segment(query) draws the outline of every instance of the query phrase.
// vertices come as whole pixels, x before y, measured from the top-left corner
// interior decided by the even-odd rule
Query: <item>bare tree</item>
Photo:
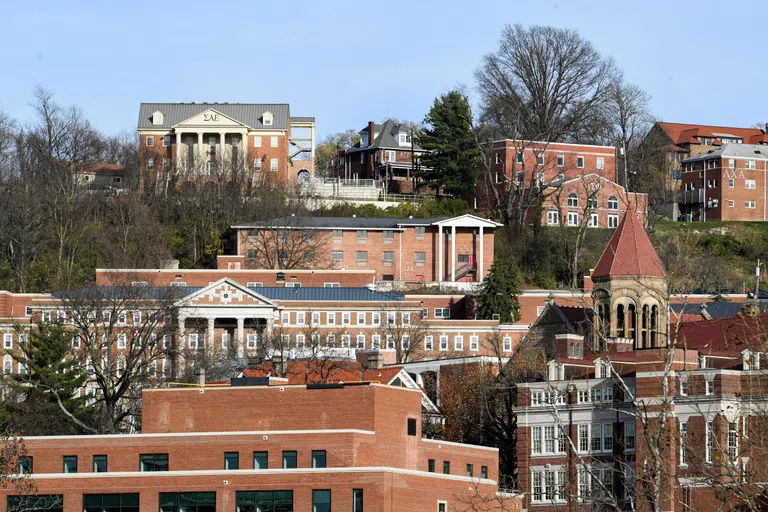
[[[245,246],[249,267],[258,268],[284,269],[327,268],[331,267],[331,255],[329,249],[330,234],[325,230],[317,230],[313,228],[310,217],[290,217],[275,218],[263,224],[248,231]]]
[[[410,308],[394,303],[384,304],[379,314],[381,319],[379,332],[382,340],[382,348],[395,350],[396,363],[401,364],[419,360],[424,357],[424,340],[429,331],[427,323],[423,321],[422,313],[419,309]]]
[[[641,162],[634,162],[635,150],[641,139],[648,131],[653,121],[649,108],[650,96],[642,89],[634,84],[626,83],[622,80],[618,80],[611,85],[609,92],[609,98],[605,110],[612,127],[612,139],[619,142],[619,150],[622,157],[624,175],[622,183],[629,192],[630,165],[633,167]]]

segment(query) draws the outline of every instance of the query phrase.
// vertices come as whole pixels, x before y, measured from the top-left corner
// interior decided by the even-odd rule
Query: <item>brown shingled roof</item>
[[[729,135],[742,138],[744,143],[754,144],[765,143],[768,139],[764,131],[758,128],[744,128],[690,124],[682,123],[658,122],[657,125],[663,129],[666,134],[670,137],[674,144],[683,144],[687,143],[700,144],[699,137],[707,137],[715,139],[723,135]]]
[[[611,238],[591,275],[592,278],[615,276],[638,276],[667,277],[667,274],[659,257],[650,241],[631,204],[630,205],[621,222]]]

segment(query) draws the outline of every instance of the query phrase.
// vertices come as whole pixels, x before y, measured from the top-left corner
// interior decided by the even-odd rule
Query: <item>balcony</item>
[[[705,202],[705,189],[704,187],[692,190],[684,190],[681,202],[683,204],[700,204]]]

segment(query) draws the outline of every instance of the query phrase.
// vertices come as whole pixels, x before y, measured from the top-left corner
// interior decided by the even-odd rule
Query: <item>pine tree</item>
[[[479,319],[492,319],[494,314],[498,314],[501,323],[512,323],[520,319],[518,296],[519,292],[519,283],[520,277],[518,268],[512,260],[497,258],[493,263],[478,298],[477,308]]]
[[[476,188],[480,153],[473,134],[473,118],[468,98],[461,91],[453,90],[435,99],[433,105],[425,118],[425,122],[428,126],[418,137],[419,145],[428,152],[421,158],[420,168],[416,173],[416,177],[420,179],[424,185],[434,188],[436,195],[443,193],[454,195],[472,193]]]

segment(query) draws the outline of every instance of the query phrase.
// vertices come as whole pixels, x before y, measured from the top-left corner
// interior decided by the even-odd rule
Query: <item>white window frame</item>
[[[366,313],[364,312],[358,312],[357,315],[357,325],[366,325]]]
[[[13,337],[12,333],[5,333],[3,337],[4,341],[3,342],[3,347],[6,349],[12,349],[13,345]]]
[[[351,312],[342,312],[342,325],[346,326],[351,325]]]
[[[557,166],[559,167],[563,167],[565,163],[565,155],[561,154],[557,155]]]
[[[619,218],[618,214],[608,214],[608,228],[618,228]]]
[[[567,225],[573,227],[578,226],[579,224],[579,213],[570,211],[568,213],[567,221]]]
[[[275,148],[277,148],[279,145],[278,136],[273,136],[270,136],[270,147]]]
[[[154,136],[152,135],[148,135],[149,136],[146,136],[145,144],[146,142],[146,147],[154,147]]]
[[[599,170],[604,170],[605,168],[605,161],[604,157],[597,157],[596,160],[596,168]]]
[[[479,336],[475,335],[471,335],[469,339],[470,339],[470,350],[473,351],[479,351]]]
[[[585,158],[582,156],[577,156],[577,168],[581,169],[585,167]]]
[[[464,349],[464,339],[463,335],[455,335],[454,338],[454,351],[463,351]]]
[[[503,340],[503,349],[502,347],[503,352],[511,352],[512,350],[512,338],[509,336],[504,336],[502,342]]]
[[[279,159],[277,158],[271,158],[270,161],[270,171],[273,172],[277,172],[279,169]]]
[[[260,146],[261,148],[263,143],[262,139],[262,136],[258,135],[253,137],[254,143],[254,147],[260,148]]]
[[[439,338],[440,350],[442,351],[446,351],[448,350],[449,338],[447,335],[440,335]]]
[[[547,225],[559,225],[559,219],[560,215],[558,210],[548,210],[547,215]]]
[[[366,346],[366,338],[365,334],[358,334],[356,337],[356,348],[359,349],[364,350]]]
[[[424,349],[427,350],[433,350],[434,344],[434,336],[430,335],[426,335],[424,339]]]
[[[756,190],[756,180],[754,179],[745,179],[745,189],[748,190]]]

